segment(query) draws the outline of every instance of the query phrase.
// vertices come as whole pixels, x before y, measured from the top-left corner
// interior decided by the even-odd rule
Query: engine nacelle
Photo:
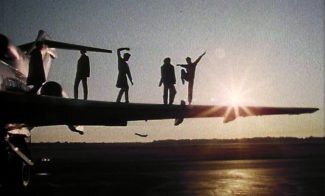
[[[49,81],[42,85],[42,86],[40,90],[40,94],[42,95],[51,96],[59,97],[63,97],[63,91],[62,86],[58,83],[53,81]]]

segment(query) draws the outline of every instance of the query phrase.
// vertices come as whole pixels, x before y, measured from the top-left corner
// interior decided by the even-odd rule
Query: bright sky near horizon
[[[34,0],[24,1],[13,0],[0,2],[0,32],[6,35],[17,45],[32,41],[36,38],[38,30],[42,29],[48,32],[54,40],[115,50],[113,54],[88,53],[91,63],[91,76],[89,80],[89,99],[96,100],[115,101],[119,89],[115,87],[117,76],[117,62],[116,49],[120,47],[131,47],[129,63],[135,85],[130,87],[130,102],[162,103],[162,88],[158,86],[160,78],[160,67],[165,57],[170,57],[173,64],[184,63],[187,56],[195,59],[206,50],[207,52],[197,67],[195,83],[193,104],[213,104],[218,105],[229,104],[234,101],[244,105],[294,107],[316,107],[321,109],[317,113],[294,116],[273,116],[240,118],[233,122],[223,124],[221,119],[185,120],[182,125],[174,128],[172,120],[129,123],[129,127],[85,127],[85,135],[81,136],[70,132],[63,126],[36,128],[32,131],[33,141],[114,142],[147,142],[164,139],[239,138],[243,137],[288,136],[304,137],[315,136],[324,136],[324,17],[325,0],[319,0],[195,0],[134,0],[107,1],[103,0],[82,0],[72,1],[56,0],[48,1]],[[62,84],[67,93],[72,96],[77,61],[80,55],[78,51],[58,50],[58,58],[53,62],[49,78]],[[179,67],[175,67],[177,79],[175,104],[187,98],[187,86],[181,84]],[[141,138],[134,135],[135,132],[150,135],[146,138]],[[83,93],[80,85],[79,93]]]

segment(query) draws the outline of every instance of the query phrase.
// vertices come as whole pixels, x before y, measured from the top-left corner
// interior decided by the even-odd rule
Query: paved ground
[[[278,147],[266,145],[252,146],[246,149],[242,146],[224,145],[217,147],[206,146],[202,147],[192,146],[180,148],[152,148],[152,146],[139,147],[121,146],[108,147],[94,146],[77,147],[72,145],[61,145],[57,148],[45,145],[33,149],[36,157],[50,158],[49,162],[40,162],[33,168],[34,174],[31,185],[25,192],[26,194],[51,196],[62,195],[169,195],[200,195],[204,196],[217,195],[325,195],[325,158],[319,145],[276,146]],[[231,160],[237,157],[244,157],[245,159]],[[273,158],[266,158],[264,153]],[[201,159],[207,156],[207,160]],[[225,156],[228,160],[223,160]],[[208,149],[212,152],[207,153]]]

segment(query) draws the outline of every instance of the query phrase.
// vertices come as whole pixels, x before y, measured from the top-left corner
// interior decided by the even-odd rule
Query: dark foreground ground
[[[52,196],[53,195],[180,195],[309,195],[325,195],[325,147],[324,142],[283,142],[253,143],[249,142],[213,144],[170,142],[147,144],[33,144],[32,148],[36,159],[49,157],[50,161],[39,161],[34,170],[33,180],[30,187],[26,190],[27,194]]]

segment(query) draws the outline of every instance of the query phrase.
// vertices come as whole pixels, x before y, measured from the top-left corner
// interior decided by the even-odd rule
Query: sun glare
[[[242,102],[243,99],[240,93],[241,92],[237,92],[231,91],[229,94],[229,104],[231,104],[231,106],[235,107],[239,106]]]
[[[233,107],[237,107],[242,106],[246,104],[247,104],[248,100],[248,94],[247,96],[248,91],[245,90],[245,92],[241,86],[235,86],[233,85],[225,89],[224,100],[226,104]]]
[[[251,66],[246,66],[245,70],[241,72],[236,74],[234,73],[231,74],[227,81],[224,82],[219,84],[222,90],[222,96],[221,94],[222,100],[222,102],[228,105],[233,106],[243,106],[248,104],[252,104],[253,101],[254,103],[254,97],[252,97],[252,93],[257,90],[258,86],[260,85],[259,83],[251,82],[250,79],[250,74]]]

